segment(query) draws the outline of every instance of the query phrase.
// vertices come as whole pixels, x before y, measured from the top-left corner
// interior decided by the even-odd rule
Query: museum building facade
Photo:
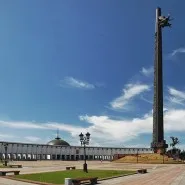
[[[82,146],[70,146],[70,144],[59,137],[58,136],[53,140],[51,141],[46,144],[34,144],[28,143],[10,142],[0,141],[0,159],[3,160],[7,155],[7,159],[12,160],[83,160],[84,158],[84,147]],[[149,148],[132,148],[104,147],[96,147],[86,146],[86,159],[89,160],[113,160],[114,156],[120,154],[132,154],[149,153],[153,153],[153,149]]]

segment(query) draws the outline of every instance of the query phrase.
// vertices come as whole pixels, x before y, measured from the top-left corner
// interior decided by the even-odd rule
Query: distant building
[[[84,148],[81,146],[72,146],[67,142],[61,139],[57,133],[57,137],[46,144],[34,144],[26,143],[10,142],[0,141],[0,158],[1,160],[5,159],[5,153],[6,153],[4,145],[5,143],[8,144],[7,149],[7,158],[11,160],[83,160],[84,158]],[[86,149],[86,159],[89,160],[113,160],[115,154],[127,154],[148,153],[153,153],[153,149],[149,148],[128,148],[106,147],[95,147],[87,146]]]

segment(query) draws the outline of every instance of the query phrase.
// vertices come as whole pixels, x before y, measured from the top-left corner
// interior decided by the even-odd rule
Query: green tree
[[[170,152],[171,152],[171,157],[175,156],[173,155],[178,155],[179,158],[180,149],[177,149],[176,146],[177,145],[180,143],[179,139],[176,137],[171,136],[170,139],[171,137],[171,141],[170,145],[172,148]]]
[[[181,160],[183,160],[184,162],[185,158],[185,151],[183,151],[185,150],[181,151],[180,156],[179,156]]]
[[[180,143],[179,139],[176,137],[171,136],[170,139],[171,137],[171,141],[170,145],[172,148],[173,149],[177,148],[175,146]]]

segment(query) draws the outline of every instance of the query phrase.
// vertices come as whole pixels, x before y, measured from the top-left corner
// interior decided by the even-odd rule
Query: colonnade
[[[5,155],[7,155],[7,159],[12,160],[84,160],[84,148],[80,146],[58,146],[52,145],[34,144],[22,143],[4,142],[0,142],[0,160],[1,160],[5,159]],[[126,154],[153,153],[153,150],[150,148],[124,148],[104,147],[86,147],[86,159],[89,160],[112,160],[115,154]],[[5,143],[7,144],[7,148],[4,147]]]

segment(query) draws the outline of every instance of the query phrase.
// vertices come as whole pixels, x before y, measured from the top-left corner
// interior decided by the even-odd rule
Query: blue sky
[[[92,139],[90,144],[94,146],[150,146],[152,138],[152,116],[153,82],[154,41],[155,19],[155,8],[160,5],[164,16],[169,13],[174,17],[172,29],[166,28],[163,32],[164,95],[165,113],[165,137],[168,142],[170,135],[178,136],[183,148],[185,125],[184,121],[185,115],[185,87],[184,83],[185,55],[185,27],[184,23],[185,15],[184,8],[185,4],[183,0],[176,1],[172,0],[167,1],[129,0],[77,0],[65,0],[61,1],[37,0],[28,1],[20,0],[0,0],[0,65],[0,140],[45,143],[54,138],[58,127],[61,137],[73,145],[79,144],[78,133],[89,131]]]

